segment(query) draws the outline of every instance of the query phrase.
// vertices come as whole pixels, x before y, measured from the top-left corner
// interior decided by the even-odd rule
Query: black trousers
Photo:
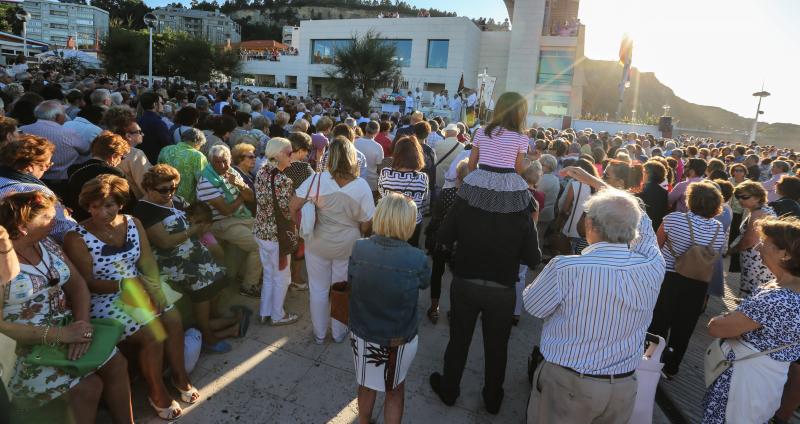
[[[508,341],[512,325],[512,318],[514,310],[516,293],[513,285],[506,288],[479,285],[454,276],[450,291],[451,312],[450,325],[450,337],[444,358],[444,370],[441,387],[443,396],[448,399],[456,399],[460,393],[460,382],[462,377],[477,319],[481,314],[485,363],[484,397],[497,401],[501,395],[506,371]]]
[[[11,408],[7,393],[6,392],[4,384],[0,381],[0,424],[6,424],[10,423],[10,416],[9,418]]]
[[[431,299],[440,299],[441,292],[442,278],[445,271],[445,267],[448,254],[439,250],[434,250],[432,254],[432,270],[430,284],[431,290],[430,295]]]
[[[415,229],[411,237],[408,241],[409,244],[414,247],[419,247],[420,237],[421,237],[422,223],[418,223],[417,225],[416,223]]]
[[[730,227],[730,232],[729,239],[731,242],[740,235],[740,227],[743,217],[743,213],[734,213],[732,217],[732,221]],[[741,272],[740,264],[739,253],[732,253],[730,256],[729,272]]]
[[[665,372],[672,374],[677,373],[681,362],[689,344],[690,339],[702,311],[708,286],[705,282],[686,278],[674,272],[667,272],[664,279],[654,311],[652,321],[647,332],[659,335],[668,340],[668,347],[672,348],[673,352],[664,356]]]

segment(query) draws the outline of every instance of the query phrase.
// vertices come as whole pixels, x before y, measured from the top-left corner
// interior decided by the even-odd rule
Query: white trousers
[[[515,285],[516,293],[516,299],[515,304],[514,315],[520,316],[522,311],[522,293],[525,287],[526,283],[526,277],[528,269],[527,265],[520,265],[518,279]]]
[[[291,282],[290,263],[289,255],[287,255],[286,267],[282,270],[279,269],[279,246],[277,241],[268,241],[255,238],[259,248],[259,254],[261,263],[263,268],[260,304],[260,309],[259,313],[261,317],[270,317],[274,320],[279,320],[285,317],[284,304],[288,288]]]
[[[347,325],[330,317],[330,307],[329,294],[331,285],[335,282],[347,281],[348,259],[336,260],[325,259],[306,250],[305,257],[309,283],[310,310],[314,336],[318,339],[324,339],[330,322],[332,337],[336,340],[341,340],[347,335],[348,329]]]

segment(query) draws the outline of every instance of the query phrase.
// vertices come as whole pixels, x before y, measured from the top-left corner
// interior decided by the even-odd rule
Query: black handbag
[[[279,247],[279,255],[283,256],[296,253],[299,247],[299,242],[298,229],[296,224],[281,213],[276,195],[275,178],[278,170],[274,169],[271,173],[271,188],[273,204],[273,214],[276,222],[278,243]]]
[[[533,379],[535,371],[538,366],[544,359],[543,355],[541,353],[538,344],[533,349],[531,354],[528,359],[528,379],[529,383],[533,384]]]

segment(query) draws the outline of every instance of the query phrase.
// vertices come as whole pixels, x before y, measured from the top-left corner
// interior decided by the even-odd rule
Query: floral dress
[[[208,249],[194,236],[174,248],[163,249],[153,246],[153,251],[161,273],[168,285],[175,290],[189,296],[192,300],[200,302],[213,298],[224,286],[225,268],[216,263]],[[173,202],[173,207],[162,206],[141,199],[134,210],[134,215],[140,219],[145,229],[149,228],[159,223],[163,224],[165,231],[170,234],[183,233],[189,229],[189,223],[184,211],[185,205],[181,199],[175,198]]]
[[[741,272],[741,284],[740,289],[741,297],[749,297],[752,292],[757,288],[775,278],[771,271],[763,264],[760,254],[754,246],[740,252]],[[776,216],[774,210],[767,206],[762,206],[761,211],[765,213],[765,216]],[[747,218],[742,223],[740,228],[741,234],[744,234],[751,218]]]
[[[773,359],[782,362],[792,362],[800,359],[800,293],[788,289],[777,287],[757,287],[752,296],[744,300],[736,309],[763,327],[743,334],[740,338],[760,351],[764,351],[795,343],[791,346],[768,355]],[[733,373],[737,369],[735,365],[722,373],[708,389],[703,400],[704,415],[703,424],[722,424],[726,422],[726,411]],[[732,360],[736,358],[732,349],[727,355],[727,359]]]
[[[48,238],[39,243],[42,254],[42,262],[36,266],[21,264],[21,272],[7,284],[4,290],[3,320],[10,323],[40,326],[59,326],[62,320],[72,318],[72,313],[67,305],[67,300],[62,287],[70,279],[70,271],[64,260],[63,253],[56,243]],[[34,365],[26,363],[24,359],[30,352],[31,346],[17,343],[15,373],[9,383],[9,389],[13,396],[15,405],[21,409],[35,408],[61,396],[80,382],[81,377],[75,377],[56,367]],[[50,288],[49,279],[57,279],[58,283]]]
[[[274,215],[273,198],[273,172],[274,174],[274,193],[278,203],[278,208],[288,220],[289,216],[289,202],[295,192],[292,181],[285,173],[279,171],[273,163],[268,161],[264,165],[257,174],[255,185],[255,192],[257,203],[257,210],[253,230],[253,234],[261,240],[278,242],[278,232],[277,223]]]

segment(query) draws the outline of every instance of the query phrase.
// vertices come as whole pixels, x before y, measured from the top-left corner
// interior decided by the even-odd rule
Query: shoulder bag
[[[316,222],[316,202],[318,201],[321,182],[321,174],[317,173],[313,176],[304,200],[304,204],[301,209],[300,214],[300,223],[299,234],[305,241],[309,241],[312,238]],[[316,196],[313,201],[309,201],[309,196],[316,180],[317,183]]]
[[[276,222],[278,243],[279,247],[279,255],[282,257],[296,252],[299,245],[297,227],[295,223],[285,216],[280,210],[276,193],[275,179],[276,175],[279,171],[276,169],[271,172],[271,188],[273,204],[273,214]]]
[[[722,348],[722,343],[725,339],[715,338],[706,350],[704,361],[704,374],[706,387],[710,387],[718,377],[728,369],[732,367],[734,363],[777,352],[786,349],[795,345],[794,343],[789,344],[765,351],[751,354],[738,359],[728,360]]]
[[[717,226],[714,236],[708,246],[696,245],[691,220],[687,212],[685,215],[689,231],[690,239],[690,246],[688,250],[680,255],[676,255],[671,241],[668,234],[666,243],[670,253],[675,259],[674,267],[676,272],[682,276],[707,283],[711,281],[713,274],[714,264],[721,254],[712,248],[720,230]]]

